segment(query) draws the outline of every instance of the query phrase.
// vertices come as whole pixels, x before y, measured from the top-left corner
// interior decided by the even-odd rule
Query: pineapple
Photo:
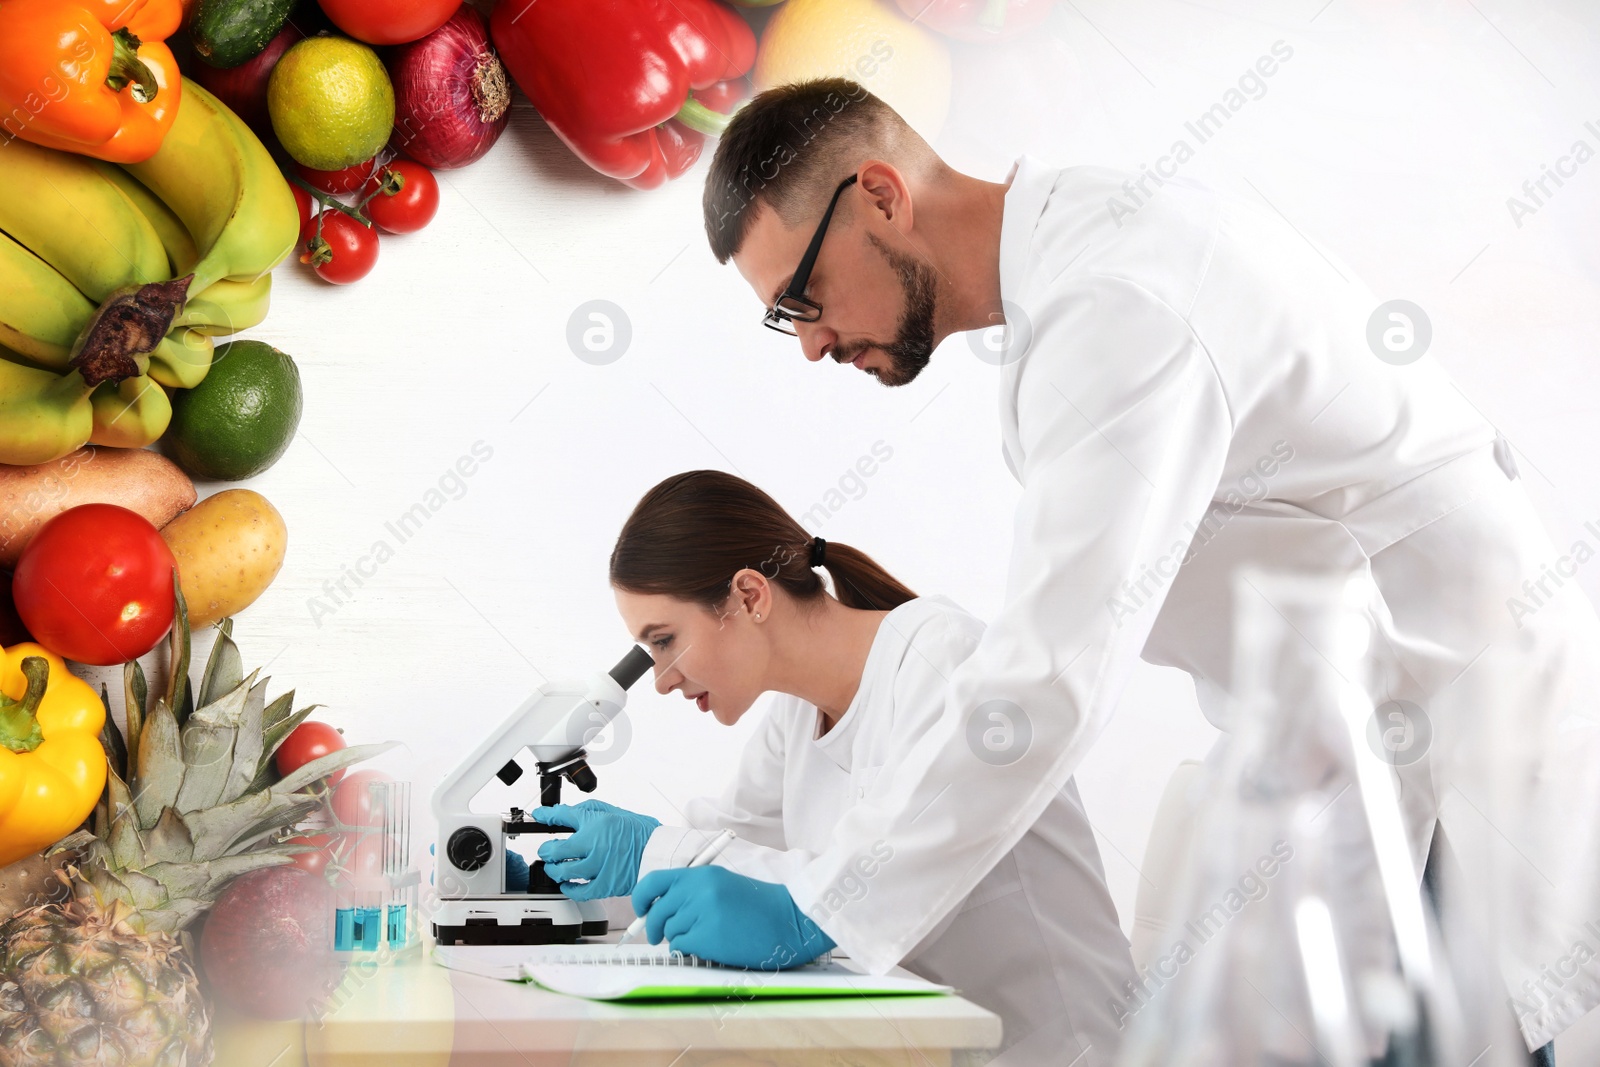
[[[258,868],[286,863],[309,846],[283,843],[293,826],[323,803],[321,793],[297,792],[342,768],[392,747],[395,742],[350,747],[319,758],[278,781],[272,758],[279,744],[317,705],[292,713],[293,690],[266,704],[266,679],[245,678],[229,620],[222,621],[195,700],[188,683],[189,630],[182,592],[178,590],[167,691],[147,707],[147,683],[137,661],[124,664],[126,737],[108,712],[102,739],[110,763],[105,791],[89,823],[48,850],[46,856],[71,850],[72,858],[56,873],[64,888],[56,900],[28,908],[0,922],[0,1067],[88,1064],[206,1067],[213,1059],[209,1015],[191,963],[195,947],[186,925],[207,909],[232,878]]]

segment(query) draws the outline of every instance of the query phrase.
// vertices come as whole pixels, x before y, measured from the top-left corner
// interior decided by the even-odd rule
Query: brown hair
[[[741,478],[716,470],[697,470],[667,478],[645,494],[626,521],[609,559],[610,584],[633,593],[664,594],[714,609],[728,598],[732,576],[743,568],[756,569],[799,602],[815,601],[827,591],[821,578],[810,565],[813,538],[769,495]],[[837,599],[848,607],[881,610],[892,608],[917,596],[864,553],[845,544],[826,542],[823,566],[832,578]]]
[[[838,184],[868,158],[880,158],[909,173],[921,173],[941,164],[936,154],[894,109],[854,80],[832,76],[777,86],[759,93],[737,111],[718,140],[703,192],[704,225],[713,254],[723,265],[740,250],[761,201],[769,204],[788,228],[815,225]],[[846,196],[835,211],[839,222],[848,220],[851,206]]]

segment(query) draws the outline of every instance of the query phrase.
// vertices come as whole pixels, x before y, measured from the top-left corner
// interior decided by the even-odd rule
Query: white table
[[[998,1016],[956,995],[626,1004],[590,1001],[549,992],[536,986],[448,970],[430,961],[428,943],[420,954],[364,974],[351,969],[330,1013],[304,1026],[308,1063],[316,1067],[535,1067],[588,1064],[622,1067],[732,1067],[737,1064],[939,1067],[968,1059],[963,1050],[993,1049],[1000,1043],[1001,1025]]]

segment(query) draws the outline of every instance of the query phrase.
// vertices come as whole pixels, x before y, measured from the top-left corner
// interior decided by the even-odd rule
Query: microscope
[[[509,787],[525,774],[516,759],[526,748],[537,764],[540,805],[559,805],[562,778],[587,794],[597,787],[596,775],[587,762],[584,744],[623,710],[628,689],[653,666],[653,657],[637,644],[609,672],[597,673],[584,682],[552,683],[542,686],[437,787],[431,801],[440,834],[434,850],[439,907],[432,924],[437,944],[542,944],[568,942],[608,933],[608,921],[599,901],[573,901],[562,894],[558,883],[544,873],[542,861],[530,861],[528,892],[506,891],[506,840],[522,834],[561,834],[573,828],[533,822],[521,808],[512,807],[508,813],[479,814],[470,809],[471,801],[493,774]]]

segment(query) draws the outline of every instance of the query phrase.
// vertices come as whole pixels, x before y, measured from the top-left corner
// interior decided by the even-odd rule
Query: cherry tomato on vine
[[[410,233],[422,229],[434,218],[439,205],[440,195],[436,178],[428,168],[408,160],[398,160],[384,167],[376,178],[363,187],[362,196],[373,193],[366,201],[365,211],[370,219],[384,230],[393,233]]]
[[[328,724],[315,721],[303,721],[283,741],[274,754],[275,765],[280,775],[286,776],[313,760],[346,747],[346,742],[337,729]],[[345,773],[343,769],[332,773],[326,780],[330,786],[338,783]]]
[[[291,190],[294,196],[300,221],[299,234],[299,244],[303,247],[305,243],[314,234],[316,216],[318,212],[318,204],[308,192],[296,185],[291,185]]]
[[[381,832],[348,832],[340,848],[339,859],[343,875],[360,879],[371,879],[384,875],[385,848],[386,843]]]
[[[292,858],[292,864],[316,875],[323,875],[330,863],[339,862],[343,835],[329,833],[312,835],[303,835],[287,839],[286,843],[311,845],[316,847],[315,851],[296,853]]]
[[[157,528],[137,512],[109,503],[87,503],[55,515],[32,535],[13,574],[12,593],[18,615],[38,643],[67,659],[94,665],[112,665],[136,658],[150,651],[169,630],[175,617],[174,557]]]
[[[321,234],[311,238],[301,261],[310,264],[323,279],[334,284],[348,284],[366,276],[377,262],[379,238],[375,228],[363,224],[336,208],[327,208],[320,215]]]
[[[335,171],[319,171],[295,162],[294,168],[299,177],[315,189],[330,194],[344,194],[354,192],[361,188],[374,173],[376,159],[372,158]]]
[[[374,827],[382,825],[384,813],[378,803],[379,792],[370,788],[372,783],[394,781],[387,773],[374,770],[362,770],[353,772],[332,791],[331,807],[336,819],[347,827]]]

